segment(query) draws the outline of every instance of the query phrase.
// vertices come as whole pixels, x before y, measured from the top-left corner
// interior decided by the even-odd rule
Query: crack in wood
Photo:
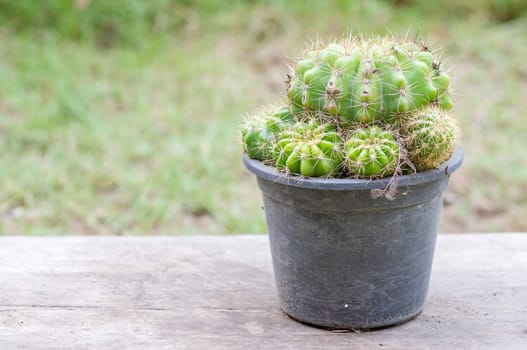
[[[0,305],[0,312],[6,312],[6,308],[16,309],[19,308],[33,308],[56,309],[74,310],[83,309],[96,309],[107,310],[122,310],[145,311],[169,311],[171,310],[166,308],[148,307],[141,307],[137,308],[133,307],[117,307],[107,306],[85,305],[56,305],[34,304],[13,304],[11,305]]]
[[[232,312],[255,313],[266,313],[274,311],[278,311],[278,309],[272,308],[256,308],[252,309],[248,308],[228,308],[222,307],[200,306],[193,306],[188,308],[174,308],[152,307],[115,307],[109,306],[87,305],[58,305],[36,304],[12,304],[8,305],[0,305],[0,313],[4,312],[15,311],[21,308],[32,308],[53,309],[76,310],[82,309],[91,310],[105,310],[128,311],[180,311],[201,309],[222,312]]]

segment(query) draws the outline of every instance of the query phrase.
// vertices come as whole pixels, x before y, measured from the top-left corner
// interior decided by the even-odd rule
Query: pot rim
[[[288,186],[298,187],[307,189],[328,190],[360,190],[383,189],[387,187],[393,176],[379,179],[330,178],[322,178],[304,177],[297,175],[288,175],[262,163],[261,161],[250,159],[244,152],[243,157],[243,162],[246,168],[258,177],[274,183],[282,184]],[[457,146],[449,160],[443,163],[439,168],[407,175],[398,176],[398,186],[412,186],[439,180],[444,177],[448,177],[461,166],[464,154],[463,147]]]

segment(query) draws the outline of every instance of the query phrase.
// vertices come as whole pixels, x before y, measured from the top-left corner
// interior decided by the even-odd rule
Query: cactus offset
[[[242,146],[244,150],[250,158],[262,161],[270,161],[272,158],[272,151],[276,141],[276,135],[284,129],[287,123],[293,123],[295,120],[289,112],[288,107],[270,108],[260,113],[249,117],[241,127]]]
[[[344,146],[347,167],[349,172],[353,175],[372,178],[392,175],[395,171],[398,163],[400,150],[397,141],[392,133],[377,126],[369,126],[357,129],[346,142]]]
[[[402,133],[408,153],[410,159],[419,171],[422,171],[436,168],[450,157],[454,150],[456,143],[456,134],[457,126],[453,119],[449,117],[447,113],[436,107],[429,107],[414,113],[403,123]]]
[[[447,111],[453,107],[449,95],[450,76],[440,70],[440,63],[426,47],[420,47],[412,42],[393,39],[382,39],[378,38],[368,39],[361,38],[353,40],[349,39],[331,44],[319,50],[309,51],[306,57],[297,62],[296,69],[290,76],[288,84],[288,94],[291,113],[297,117],[322,112],[332,115],[344,125],[354,122],[366,123],[378,120],[391,121],[397,116],[431,104],[436,104]]]
[[[280,170],[284,170],[289,173],[312,177],[329,176],[337,175],[341,170],[342,158],[341,139],[334,127],[328,124],[320,124],[314,120],[307,122],[299,122],[287,129],[280,135],[280,139],[276,145],[274,152],[276,161],[276,167]]]

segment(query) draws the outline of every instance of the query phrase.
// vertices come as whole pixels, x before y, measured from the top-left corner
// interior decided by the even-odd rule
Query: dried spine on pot
[[[451,157],[456,145],[457,126],[454,120],[444,111],[436,107],[429,107],[422,110],[417,111],[407,118],[403,124],[402,133],[409,157],[419,172],[422,171],[436,168]]]
[[[342,160],[341,138],[335,129],[331,124],[321,124],[317,121],[311,120],[307,122],[301,121],[286,129],[280,134],[280,138],[274,150],[274,155],[276,162],[276,168],[294,174],[311,177],[334,176],[341,172]]]

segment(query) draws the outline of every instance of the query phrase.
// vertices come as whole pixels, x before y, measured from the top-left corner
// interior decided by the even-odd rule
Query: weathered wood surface
[[[415,320],[404,325],[372,332],[354,333],[335,333],[303,325],[287,318],[279,309],[275,292],[267,236],[125,237],[64,237],[42,238],[0,237],[0,349],[253,349],[527,349],[527,234],[470,234],[466,235],[440,235],[428,301],[425,311]]]

